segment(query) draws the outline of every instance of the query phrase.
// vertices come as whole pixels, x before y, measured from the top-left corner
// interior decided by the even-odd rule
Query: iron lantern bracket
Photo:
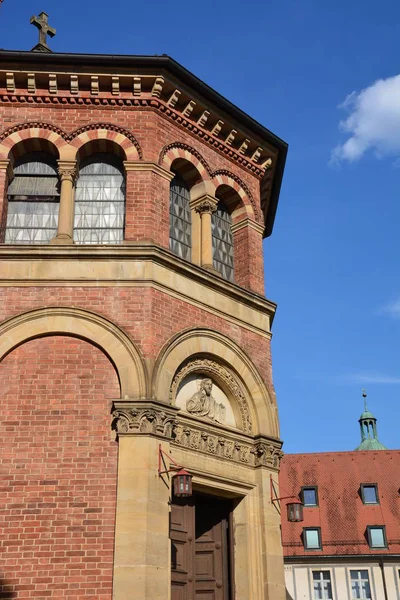
[[[277,482],[274,481],[272,475],[270,475],[270,482],[271,498],[271,502],[273,503],[277,502],[278,503],[279,511],[280,509],[280,501],[290,499],[296,500],[299,504],[302,504],[298,497],[299,496],[288,496],[278,497],[277,491],[275,486]]]
[[[160,477],[164,474],[168,474],[174,471],[178,471],[184,468],[180,465],[173,459],[173,458],[162,449],[161,444],[159,444],[158,467],[158,474]],[[166,462],[166,458],[171,462],[168,469]]]

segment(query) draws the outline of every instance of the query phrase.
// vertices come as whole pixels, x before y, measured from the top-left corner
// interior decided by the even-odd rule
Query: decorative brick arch
[[[178,142],[174,142],[164,147],[161,152],[158,161],[159,165],[164,167],[165,169],[170,170],[172,163],[177,159],[182,158],[193,164],[193,165],[198,171],[203,180],[211,178],[211,170],[204,158],[193,148],[186,144]]]
[[[111,322],[98,314],[77,308],[63,307],[53,307],[30,311],[9,319],[0,325],[0,360],[17,346],[29,340],[46,335],[64,335],[77,337],[90,342],[102,349],[114,365],[119,377],[121,392],[121,398],[141,398],[146,397],[146,377],[142,361],[139,352],[133,343],[124,332]]]
[[[156,399],[166,401],[171,399],[165,396],[173,387],[174,381],[182,366],[192,359],[204,358],[206,361],[220,364],[223,369],[226,365],[244,389],[250,418],[252,435],[263,434],[279,438],[279,428],[276,402],[270,395],[257,369],[251,360],[239,346],[223,335],[214,331],[206,329],[190,329],[176,335],[164,345],[159,354],[156,361],[153,374],[152,393]]]
[[[217,188],[221,185],[227,185],[237,192],[246,208],[249,218],[253,217],[259,222],[261,218],[260,210],[257,206],[252,194],[246,184],[238,177],[232,173],[223,169],[212,172],[212,180]]]
[[[15,150],[23,148],[23,142],[38,140],[42,140],[46,144],[55,148],[58,158],[62,159],[65,154],[68,147],[67,134],[61,129],[48,123],[42,122],[28,122],[17,124],[0,134],[0,160],[10,159],[12,163],[22,153]]]
[[[68,135],[68,139],[77,152],[81,147],[90,142],[94,143],[94,147],[96,147],[95,142],[102,140],[107,140],[116,144],[122,149],[125,160],[136,161],[142,159],[142,151],[138,142],[131,132],[119,126],[108,123],[91,123],[74,131]]]

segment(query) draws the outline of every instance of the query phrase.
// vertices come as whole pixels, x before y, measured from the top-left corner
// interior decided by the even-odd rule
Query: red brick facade
[[[10,353],[0,364],[0,377],[2,388],[2,407],[0,433],[2,482],[0,490],[0,523],[2,548],[1,569],[6,577],[2,597],[24,599],[32,598],[111,599],[116,490],[117,446],[110,433],[110,401],[119,396],[119,384],[114,368],[101,351],[83,340],[59,336],[52,336],[29,341]],[[7,595],[7,590],[12,590],[13,595]]]

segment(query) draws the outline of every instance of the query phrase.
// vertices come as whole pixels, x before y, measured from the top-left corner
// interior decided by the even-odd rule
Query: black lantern
[[[303,504],[300,502],[292,502],[287,504],[287,518],[289,522],[299,522],[303,521]]]
[[[175,497],[180,498],[188,497],[192,495],[192,475],[182,468],[173,476],[173,491]]]

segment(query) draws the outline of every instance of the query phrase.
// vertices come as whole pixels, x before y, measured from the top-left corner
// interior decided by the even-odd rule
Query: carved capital
[[[205,213],[211,214],[217,210],[217,206],[218,202],[217,198],[214,197],[206,193],[205,195],[195,200],[190,202],[190,207],[201,215]]]
[[[281,460],[284,454],[280,448],[280,443],[279,445],[267,440],[259,440],[255,442],[255,443],[251,451],[254,456],[254,466],[262,466],[274,469],[279,470]]]
[[[112,420],[112,428],[119,434],[143,434],[172,439],[177,424],[176,417],[177,408],[153,401],[129,401],[123,400],[113,402]]]
[[[61,181],[68,180],[74,183],[77,175],[77,165],[76,161],[58,161],[58,173],[60,177]]]

